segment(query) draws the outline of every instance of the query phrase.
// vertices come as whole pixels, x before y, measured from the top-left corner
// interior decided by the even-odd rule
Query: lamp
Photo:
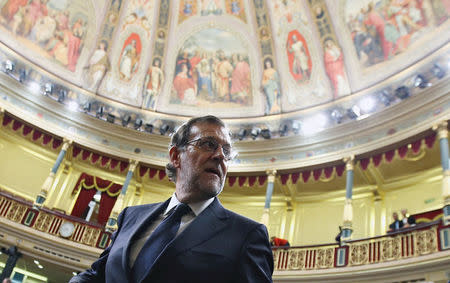
[[[63,103],[67,95],[67,90],[63,89],[60,89],[58,92],[58,97],[57,101],[61,103]]]
[[[333,110],[332,109],[331,115],[332,119],[338,124],[340,124],[342,122],[343,116],[342,110],[338,108],[337,108]]]
[[[287,134],[288,130],[288,125],[286,124],[281,124],[279,128],[280,137],[281,136],[285,136]]]
[[[11,60],[6,60],[4,63],[4,67],[5,73],[10,73],[14,71],[15,65]]]
[[[424,76],[419,74],[414,79],[414,86],[422,89],[427,87],[431,85],[430,84]]]
[[[53,91],[53,85],[50,83],[48,82],[43,85],[42,90],[44,95],[51,95]]]
[[[292,125],[292,129],[295,134],[298,134],[301,128],[301,122],[299,121],[293,121]]]
[[[353,105],[351,108],[347,109],[347,114],[349,117],[349,118],[354,120],[358,118],[360,115],[361,117],[361,110],[357,105]]]
[[[25,69],[20,69],[19,72],[19,82],[21,82],[21,83],[25,82],[26,78],[27,78],[27,74]]]
[[[127,114],[123,116],[121,120],[122,126],[126,127],[129,123],[131,119],[131,116]]]
[[[247,134],[247,130],[245,128],[241,128],[238,133],[238,138],[239,140],[243,140]]]
[[[410,96],[410,92],[408,88],[405,86],[399,86],[395,91],[395,96],[403,100],[404,99],[408,98]]]
[[[444,77],[446,73],[444,69],[437,63],[435,63],[432,68],[431,71],[436,78],[440,79]]]
[[[263,138],[266,139],[271,139],[271,132],[270,130],[266,128],[267,129],[262,129],[260,133]]]
[[[146,123],[144,128],[146,132],[151,133],[153,132],[153,128],[154,128],[153,124],[149,123]]]
[[[106,117],[106,121],[110,123],[114,123],[115,121],[115,115],[114,115],[110,113],[108,113]]]
[[[261,131],[261,129],[257,127],[253,127],[250,133],[252,137],[253,140],[255,140],[260,133]]]
[[[135,122],[134,123],[134,129],[137,130],[142,126],[143,122],[141,118],[136,118]]]
[[[91,110],[91,104],[90,102],[86,102],[83,107],[83,111],[86,112],[90,112]]]
[[[161,135],[165,135],[169,130],[169,128],[170,128],[168,124],[162,124],[159,129]]]
[[[104,108],[103,106],[99,106],[96,112],[96,116],[97,118],[101,118],[102,117],[104,112]]]
[[[385,89],[385,90],[382,91],[379,96],[379,100],[386,106],[389,106],[393,100],[393,98],[389,91]]]

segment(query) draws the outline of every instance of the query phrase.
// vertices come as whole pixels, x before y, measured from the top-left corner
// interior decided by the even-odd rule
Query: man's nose
[[[225,159],[225,155],[223,149],[223,147],[219,145],[216,150],[215,150],[213,154],[213,158],[216,158]]]

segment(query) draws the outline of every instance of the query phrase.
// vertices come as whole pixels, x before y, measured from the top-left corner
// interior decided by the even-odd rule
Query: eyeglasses
[[[213,153],[217,151],[218,147],[221,146],[224,155],[224,159],[225,161],[229,161],[235,158],[237,154],[232,148],[230,144],[225,144],[221,145],[218,141],[212,138],[199,138],[186,142],[187,145],[191,144],[201,149],[202,150]]]

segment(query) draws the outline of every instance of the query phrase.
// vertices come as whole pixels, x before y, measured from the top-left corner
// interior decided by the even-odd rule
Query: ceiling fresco
[[[248,125],[254,120],[271,128],[277,128],[287,121],[294,131],[296,121],[320,110],[339,124],[356,102],[369,94],[389,92],[376,98],[380,105],[389,106],[392,101],[404,99],[396,91],[403,86],[409,90],[416,87],[414,80],[419,72],[426,71],[421,78],[429,79],[432,75],[429,70],[436,62],[445,65],[445,47],[450,38],[450,6],[447,0],[369,0],[358,1],[300,0],[276,0],[272,1],[252,0],[179,0],[175,1],[125,0],[98,1],[36,0],[0,0],[0,42],[4,54],[14,54],[14,62],[28,66],[22,72],[24,77],[39,84],[51,83],[54,89],[64,89],[67,97],[81,106],[90,103],[93,113],[101,111],[119,117],[130,115],[132,120],[151,123],[161,115],[167,120],[187,117],[212,113],[223,118],[249,118]],[[364,108],[356,116],[363,116]]]

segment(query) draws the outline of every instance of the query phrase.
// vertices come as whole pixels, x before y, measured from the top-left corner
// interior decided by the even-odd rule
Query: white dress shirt
[[[164,213],[158,216],[151,224],[148,228],[144,230],[142,234],[138,235],[136,240],[132,244],[130,251],[130,256],[129,263],[130,267],[132,267],[138,255],[145,243],[148,238],[153,232],[160,223],[170,214],[171,210],[177,206],[180,202],[177,198],[175,193],[174,193]],[[181,223],[176,235],[177,236],[183,231],[187,228],[187,227],[195,218],[197,216],[213,202],[214,198],[210,198],[210,199],[203,201],[188,204],[192,211],[188,213],[181,218]]]

